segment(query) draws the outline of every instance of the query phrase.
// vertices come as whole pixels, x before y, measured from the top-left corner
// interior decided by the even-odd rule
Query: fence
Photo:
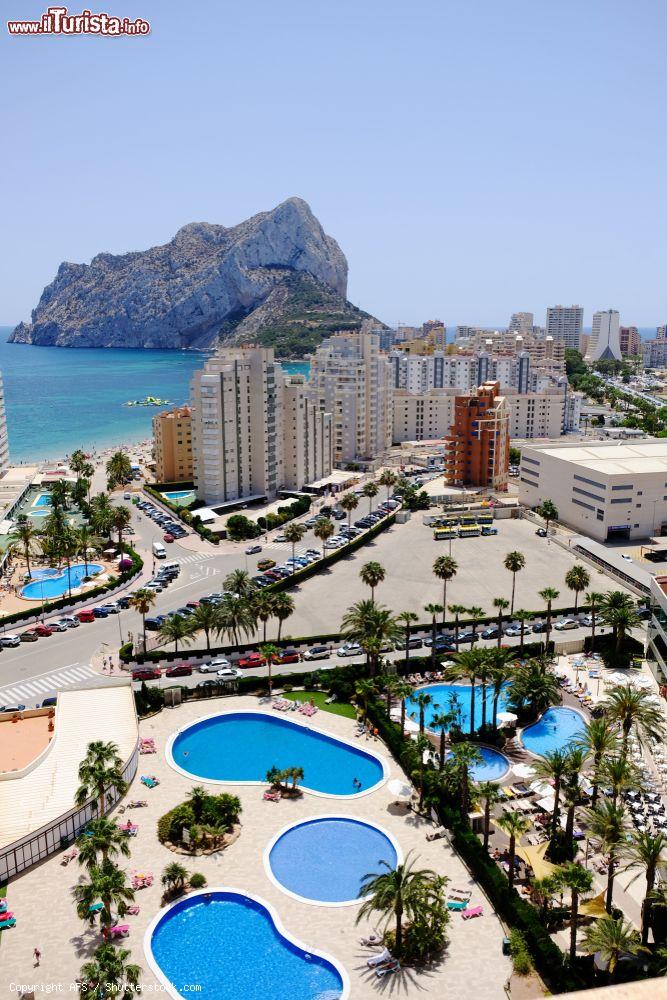
[[[0,885],[72,843],[83,831],[87,825],[98,813],[97,801],[92,799],[82,807],[74,809],[39,829],[0,849]],[[132,781],[138,771],[139,743],[123,767],[123,777],[128,784]],[[121,796],[116,791],[107,793],[108,808],[113,807]],[[16,808],[21,808],[17,795]]]

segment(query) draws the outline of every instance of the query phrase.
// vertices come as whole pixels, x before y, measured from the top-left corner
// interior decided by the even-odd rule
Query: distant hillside
[[[261,213],[232,228],[197,222],[183,227],[167,245],[122,255],[100,254],[89,264],[62,263],[53,282],[45,288],[29,324],[20,323],[10,336],[12,342],[73,347],[161,348],[209,347],[219,343],[237,343],[252,340],[274,346],[280,355],[300,356],[316,347],[323,336],[338,328],[357,328],[366,315],[346,301],[347,262],[337,242],[325,233],[305,201],[292,197],[269,212]]]

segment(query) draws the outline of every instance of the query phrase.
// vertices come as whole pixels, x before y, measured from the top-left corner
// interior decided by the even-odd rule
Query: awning
[[[516,852],[532,869],[536,878],[540,879],[552,876],[558,870],[557,866],[546,860],[544,856],[549,845],[549,841],[545,841],[535,846],[520,844],[516,844]]]
[[[579,914],[597,919],[607,916],[605,904],[605,898],[606,890],[602,890],[598,895],[580,903],[579,908]]]
[[[544,797],[538,800],[536,804],[541,809],[546,812],[553,812],[555,804],[555,797],[544,796]]]

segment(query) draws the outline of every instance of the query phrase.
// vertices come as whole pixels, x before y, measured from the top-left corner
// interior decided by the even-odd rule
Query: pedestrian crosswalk
[[[15,683],[0,689],[0,705],[11,703],[19,703],[28,705],[33,701],[37,702],[55,694],[61,689],[85,682],[94,677],[99,677],[98,673],[92,666],[75,663],[49,674],[40,676],[24,681]]]
[[[179,562],[181,566],[201,562],[215,558],[216,553],[196,552],[183,557],[179,557],[177,561]]]

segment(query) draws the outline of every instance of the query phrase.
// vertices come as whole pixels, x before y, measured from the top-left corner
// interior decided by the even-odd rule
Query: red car
[[[300,655],[298,651],[292,648],[281,651],[274,659],[275,664],[285,664],[296,663],[300,661]]]
[[[200,602],[195,600],[193,600],[187,602],[186,606],[190,608],[196,608],[200,606]]]
[[[132,681],[143,681],[155,679],[159,679],[161,676],[161,672],[159,668],[155,667],[142,667],[132,670]]]
[[[41,623],[34,627],[34,631],[40,636],[49,636],[53,634],[53,629],[48,626]]]
[[[174,537],[171,533],[167,533],[163,536],[163,540],[168,543],[174,542],[175,538]]]
[[[256,652],[253,652],[246,655],[238,661],[237,666],[240,668],[246,668],[259,667],[265,665],[266,661],[262,655]]]
[[[166,669],[165,676],[168,677],[191,676],[193,672],[193,669],[191,665],[184,663],[176,664]]]
[[[77,613],[76,616],[80,622],[85,623],[94,622],[96,619],[94,613],[92,609],[84,609]]]

